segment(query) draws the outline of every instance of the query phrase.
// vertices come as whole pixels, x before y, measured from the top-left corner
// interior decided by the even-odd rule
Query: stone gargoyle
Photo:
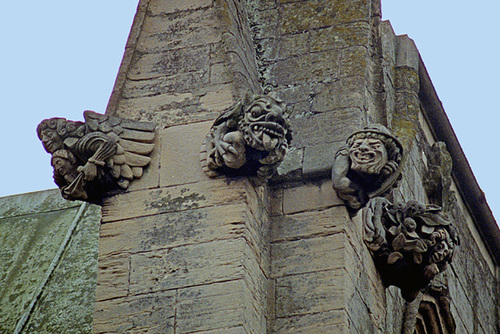
[[[400,142],[382,125],[374,125],[353,133],[347,140],[346,145],[337,150],[332,169],[332,184],[339,197],[344,200],[350,209],[357,210],[365,206],[371,198],[383,195],[396,185],[401,175],[401,163],[403,155],[403,148]]]
[[[52,118],[43,120],[37,127],[37,133],[46,151],[52,155],[51,159],[54,181],[59,186],[62,196],[69,200],[81,200],[93,203],[100,204],[104,196],[120,190],[127,189],[131,181],[142,176],[143,170],[151,160],[149,156],[154,147],[155,124],[151,123],[126,120],[118,117],[99,114],[92,111],[84,111],[85,122],[75,121],[69,121],[64,118]]]
[[[444,271],[452,259],[455,249],[459,244],[459,237],[456,229],[448,217],[438,205],[425,205],[415,201],[394,204],[382,197],[378,197],[371,200],[368,205],[363,211],[363,218],[365,234],[365,241],[373,256],[376,265],[386,286],[393,285],[400,287],[405,300],[411,301],[416,297],[419,291],[427,287],[432,279],[439,273]]]
[[[231,176],[237,176],[241,175],[254,176],[256,181],[261,184],[271,177],[284,158],[289,144],[292,139],[292,134],[285,111],[285,104],[279,100],[267,95],[248,96],[241,102],[223,111],[214,122],[202,145],[200,152],[200,159],[203,171],[210,177],[214,177],[220,174]]]

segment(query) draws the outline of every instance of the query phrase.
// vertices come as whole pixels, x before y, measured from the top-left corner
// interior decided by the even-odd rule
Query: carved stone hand
[[[83,172],[85,176],[86,177],[84,177],[86,181],[90,181],[95,179],[97,175],[97,167],[95,163],[89,161],[89,162],[86,163],[85,166],[81,166],[77,168],[78,172]]]
[[[235,132],[230,132],[224,135],[222,142],[219,143],[219,145],[224,145],[224,152],[221,154],[223,158],[226,165],[231,168],[237,169],[244,165],[246,161],[245,152],[245,144],[242,133],[239,131],[233,131]]]

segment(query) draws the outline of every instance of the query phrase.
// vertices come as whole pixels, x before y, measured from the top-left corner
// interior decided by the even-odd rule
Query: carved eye
[[[260,116],[262,112],[262,110],[258,107],[254,107],[253,109],[252,107],[251,116],[254,118],[256,118]]]
[[[352,148],[357,148],[361,145],[362,141],[356,141],[352,144]]]

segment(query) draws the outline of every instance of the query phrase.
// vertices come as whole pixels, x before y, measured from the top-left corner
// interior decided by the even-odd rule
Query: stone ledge
[[[322,209],[328,208],[333,206],[344,205],[344,203],[337,195],[333,188],[330,180],[321,180],[315,183],[306,183],[300,186],[291,188],[287,188],[283,190],[283,214],[290,214],[306,211]]]
[[[103,201],[102,212],[102,223],[105,223],[132,218],[149,216],[164,213],[240,202],[250,203],[252,200],[247,188],[252,187],[247,179],[243,178],[235,179],[221,178],[206,181],[149,190],[144,190],[126,193],[108,198]]]

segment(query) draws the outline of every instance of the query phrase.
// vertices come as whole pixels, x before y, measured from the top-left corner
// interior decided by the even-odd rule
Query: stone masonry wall
[[[258,55],[260,79],[266,90],[276,91],[289,105],[292,128],[295,133],[291,151],[281,170],[282,175],[291,175],[328,174],[336,151],[345,137],[353,130],[366,125],[369,118],[378,118],[378,110],[370,96],[375,93],[371,88],[375,65],[370,56],[374,49],[373,30],[379,19],[379,2],[366,0],[346,1],[337,0],[321,1],[271,1],[249,1],[254,41]]]
[[[155,150],[150,167],[139,181],[132,184],[128,193],[110,198],[103,204],[103,221],[100,238],[99,263],[94,331],[98,333],[116,332],[185,333],[265,333],[267,325],[267,300],[269,261],[269,247],[265,242],[268,229],[267,189],[256,187],[245,178],[233,179],[210,179],[202,172],[199,160],[200,146],[214,119],[224,109],[231,106],[247,92],[259,92],[257,70],[245,9],[239,1],[225,0],[176,1],[144,0],[140,4],[118,80],[107,112],[132,119],[151,120],[158,124]]]
[[[414,200],[442,205],[458,223],[463,243],[450,269],[437,279],[449,286],[453,316],[458,333],[493,333],[498,327],[498,268],[488,253],[450,175],[448,191],[437,194],[428,189],[429,167],[438,146],[426,117],[426,107],[421,98],[420,57],[413,41],[406,36],[396,36],[388,22],[380,22],[380,0],[207,0],[177,1],[141,0],[107,114],[158,123],[156,145],[151,164],[142,178],[131,185],[128,192],[105,200],[99,250],[99,269],[94,327],[96,333],[116,332],[185,333],[400,333],[405,305],[398,288],[384,286],[363,240],[362,214],[352,215],[331,187],[330,171],[336,151],[351,132],[372,123],[383,123],[401,139],[407,155],[400,187],[389,196],[394,201]],[[276,92],[288,104],[294,138],[287,157],[268,186],[256,187],[248,178],[207,178],[199,165],[199,147],[216,116],[248,92]]]
[[[380,50],[379,26],[380,4],[375,1],[250,1],[254,38],[259,57],[261,80],[267,89],[279,92],[291,108],[290,117],[294,134],[290,153],[279,170],[280,174],[273,185],[273,214],[271,220],[271,282],[274,293],[274,300],[270,308],[272,321],[269,328],[270,333],[356,333],[385,332],[385,293],[370,256],[362,240],[362,227],[359,218],[352,218],[333,190],[329,176],[335,153],[350,133],[372,122],[381,122],[385,108],[375,98],[381,94],[374,80],[381,72],[380,57],[371,57]]]

